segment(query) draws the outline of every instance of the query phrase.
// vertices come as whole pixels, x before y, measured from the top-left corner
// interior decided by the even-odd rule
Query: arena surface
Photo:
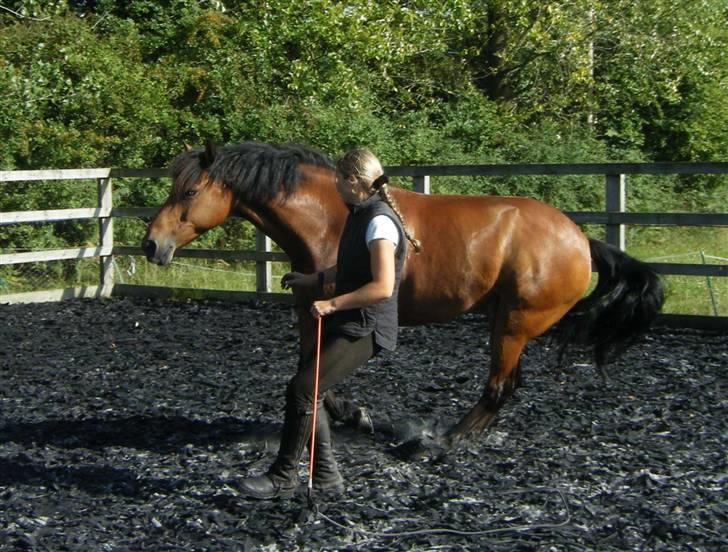
[[[251,501],[235,493],[236,478],[266,469],[276,452],[285,385],[295,368],[297,336],[291,308],[279,305],[114,299],[30,305],[0,305],[0,550],[200,550],[727,550],[728,336],[690,331],[656,330],[610,366],[611,379],[605,382],[585,358],[573,357],[565,369],[557,369],[546,337],[530,344],[522,361],[524,382],[487,434],[442,457],[406,462],[391,453],[410,431],[443,429],[467,410],[480,395],[488,357],[483,318],[470,314],[451,323],[402,329],[399,350],[369,362],[339,389],[371,409],[378,430],[371,436],[340,425],[334,429],[335,451],[347,483],[344,496],[316,498],[317,514],[307,507],[304,462],[301,466],[302,493],[289,500]]]

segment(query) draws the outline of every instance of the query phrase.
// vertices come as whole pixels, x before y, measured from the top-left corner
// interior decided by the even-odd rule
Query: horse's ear
[[[192,146],[186,143],[184,143],[184,148],[185,152],[190,152],[193,150]]]
[[[206,168],[213,164],[216,154],[216,147],[214,143],[211,139],[207,139],[204,152],[200,158],[201,167]]]

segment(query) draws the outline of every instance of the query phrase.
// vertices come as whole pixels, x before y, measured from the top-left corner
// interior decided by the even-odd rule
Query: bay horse
[[[519,360],[525,344],[558,323],[560,344],[576,343],[593,349],[597,366],[601,367],[639,334],[644,333],[664,303],[663,282],[651,267],[600,241],[588,238],[568,217],[554,207],[526,197],[426,195],[391,186],[409,231],[421,242],[422,252],[415,254],[410,248],[403,270],[399,296],[399,319],[402,326],[448,321],[465,312],[485,313],[490,337],[490,371],[481,398],[443,437],[450,444],[485,430],[520,382]],[[332,161],[323,153],[301,146],[249,142],[217,148],[209,142],[204,149],[187,148],[171,162],[172,186],[169,197],[149,225],[141,245],[149,261],[168,266],[177,250],[232,215],[242,216],[274,240],[289,257],[292,270],[308,274],[335,265],[338,242],[348,211],[335,188],[335,171]],[[294,288],[300,335],[300,359],[312,354],[315,343],[315,322],[308,312],[314,294]],[[598,273],[597,286],[584,298],[591,281],[592,262]]]

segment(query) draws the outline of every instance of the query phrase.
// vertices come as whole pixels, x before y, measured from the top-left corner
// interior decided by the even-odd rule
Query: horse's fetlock
[[[487,384],[483,397],[484,400],[489,403],[498,403],[502,400],[504,388],[504,383],[502,381],[496,384]]]

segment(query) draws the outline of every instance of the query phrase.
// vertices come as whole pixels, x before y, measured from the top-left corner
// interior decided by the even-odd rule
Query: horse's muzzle
[[[161,248],[166,250],[161,250],[156,241],[146,238],[142,242],[141,247],[148,261],[157,264],[164,266],[169,265],[174,255],[174,247]]]
[[[154,262],[154,257],[157,249],[157,245],[155,241],[150,239],[144,238],[141,245],[142,250],[146,256],[149,261]]]

